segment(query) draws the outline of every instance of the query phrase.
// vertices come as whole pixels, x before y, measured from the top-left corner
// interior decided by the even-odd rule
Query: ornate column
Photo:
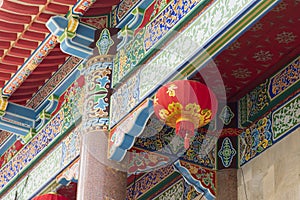
[[[82,139],[80,159],[80,168],[77,199],[82,200],[106,199],[111,200],[122,200],[126,199],[126,195],[127,177],[126,170],[122,170],[121,164],[107,159],[108,139],[109,107],[111,92],[111,83],[113,60],[113,56],[109,52],[110,47],[115,43],[110,36],[110,31],[107,29],[103,29],[97,44],[98,49],[95,49],[99,55],[97,55],[89,59],[84,70],[85,80],[85,93],[84,110],[82,124]]]
[[[219,116],[223,123],[224,127],[218,140],[217,145],[217,168],[216,177],[217,183],[216,183],[217,191],[216,200],[238,200],[237,183],[238,157],[238,135],[242,132],[241,129],[236,128],[237,126],[237,117],[235,113],[237,113],[236,109],[237,107],[236,103],[230,103],[224,107],[221,112]]]

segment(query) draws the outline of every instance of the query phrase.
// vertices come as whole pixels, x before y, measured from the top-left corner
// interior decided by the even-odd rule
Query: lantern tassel
[[[194,131],[195,127],[193,123],[189,121],[185,120],[181,120],[176,123],[176,134],[183,138],[184,138],[184,145],[185,149],[188,149],[190,144],[190,138],[194,135]]]
[[[190,145],[190,138],[187,133],[184,139],[184,145],[185,149],[188,149]]]

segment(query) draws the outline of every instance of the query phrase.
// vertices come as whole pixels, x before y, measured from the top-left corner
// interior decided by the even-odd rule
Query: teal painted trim
[[[149,99],[145,107],[144,107],[140,109],[135,112],[136,116],[132,119],[129,121],[133,122],[131,127],[130,128],[126,127],[125,129],[129,129],[128,132],[122,132],[124,131],[122,125],[119,125],[120,129],[119,131],[117,127],[115,132],[111,135],[110,141],[113,141],[113,143],[109,149],[109,153],[108,158],[117,161],[122,161],[127,152],[134,144],[136,137],[137,137],[141,134],[145,127],[148,120],[153,112],[154,112],[153,107],[153,101]],[[123,126],[125,123],[125,127],[129,122],[125,120]]]
[[[239,127],[247,127],[262,116],[268,112],[275,106],[277,106],[281,102],[300,88],[300,83],[299,79],[300,75],[293,80],[296,82],[291,82],[290,85],[283,90],[277,95],[271,98],[270,91],[271,80],[276,76],[279,76],[281,72],[287,69],[292,65],[300,65],[300,57],[296,57],[298,58],[294,59],[273,75],[272,77],[265,80],[264,83],[258,86],[238,101],[239,107],[238,109],[239,113]],[[266,99],[264,103],[262,108],[258,111],[256,111],[248,107],[249,102],[255,106],[257,105],[258,97],[253,102],[251,96],[256,95],[260,93],[261,99]],[[280,77],[285,78],[286,82],[289,82],[288,77]],[[299,74],[299,70],[295,73]],[[264,87],[260,86],[264,84]],[[294,67],[297,69],[297,66]],[[287,76],[289,75],[287,72]],[[251,113],[256,112],[253,114]],[[262,102],[259,103],[262,104]]]
[[[147,200],[155,193],[161,190],[162,187],[163,189],[163,186],[168,185],[169,182],[179,177],[181,175],[178,172],[174,171],[173,173],[166,178],[164,179],[158,184],[152,188],[147,192],[141,196],[137,198],[139,199],[136,200]]]
[[[11,147],[15,142],[17,140],[17,136],[13,134],[13,135],[10,136],[0,147],[0,156],[2,156],[5,152],[5,151]]]
[[[174,163],[174,167],[183,177],[187,183],[194,186],[197,191],[205,196],[207,200],[214,200],[215,198],[215,196],[211,193],[209,189],[205,188],[200,181],[199,181],[194,178],[193,178],[188,169],[187,169],[181,165],[179,160]]]

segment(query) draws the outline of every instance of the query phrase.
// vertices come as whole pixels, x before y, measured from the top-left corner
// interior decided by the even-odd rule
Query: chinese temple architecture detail
[[[120,200],[161,200],[165,199],[204,200],[221,200],[284,199],[298,200],[300,196],[299,166],[300,136],[300,4],[299,0],[275,0],[265,1],[243,0],[40,0],[0,0],[0,200],[50,199],[77,200],[99,199]]]

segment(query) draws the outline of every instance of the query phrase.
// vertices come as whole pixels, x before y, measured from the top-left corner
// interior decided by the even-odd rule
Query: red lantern
[[[53,193],[49,193],[47,194],[43,194],[35,197],[31,200],[69,200],[69,199],[61,195]]]
[[[208,87],[201,83],[196,81],[188,80],[178,80],[169,83],[160,88],[157,92],[154,99],[154,111],[157,117],[161,120],[165,122],[165,124],[171,127],[176,128],[176,134],[184,138],[185,140],[184,145],[186,149],[189,148],[190,139],[194,134],[194,130],[207,124],[212,120],[215,115],[217,111],[217,102],[216,98],[214,94]]]

